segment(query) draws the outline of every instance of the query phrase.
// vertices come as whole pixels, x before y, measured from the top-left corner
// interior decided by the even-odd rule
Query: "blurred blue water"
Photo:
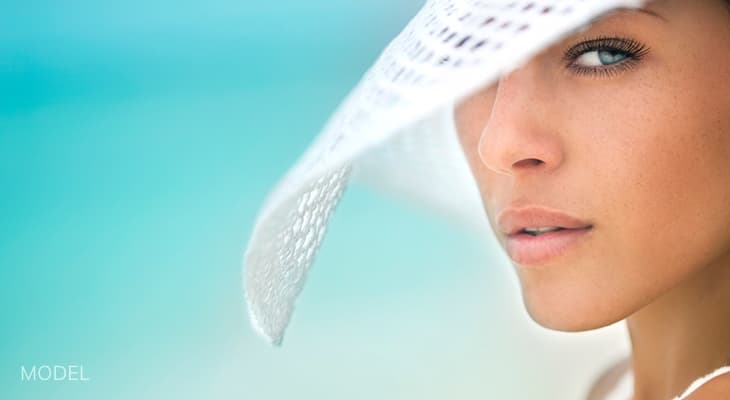
[[[133,0],[124,2],[72,1],[17,1],[0,4],[0,288],[0,399],[210,399],[371,398],[482,398],[501,387],[509,393],[520,386],[505,366],[519,363],[518,351],[499,346],[499,321],[517,311],[499,305],[504,299],[517,300],[516,285],[496,292],[486,284],[493,277],[510,277],[504,262],[483,266],[486,250],[464,233],[358,186],[351,187],[337,213],[281,349],[270,349],[249,327],[243,300],[240,270],[243,249],[264,196],[309,143],[332,110],[420,6],[421,1],[281,1],[277,2]],[[20,382],[20,367],[81,364],[90,382]]]

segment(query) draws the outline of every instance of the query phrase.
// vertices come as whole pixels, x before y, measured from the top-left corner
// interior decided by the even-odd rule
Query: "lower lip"
[[[507,237],[507,251],[511,259],[518,264],[526,266],[532,266],[544,264],[562,255],[575,246],[590,233],[593,227],[587,227],[578,229],[566,229],[558,231],[547,232],[537,236],[533,236],[525,233],[515,234]]]

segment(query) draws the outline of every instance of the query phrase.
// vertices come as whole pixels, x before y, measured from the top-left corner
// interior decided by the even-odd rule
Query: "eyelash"
[[[566,51],[563,57],[563,61],[567,64],[567,68],[577,75],[592,75],[600,77],[610,77],[633,68],[644,56],[649,51],[648,47],[632,39],[627,38],[609,37],[602,36],[579,43]],[[619,62],[605,67],[590,67],[573,65],[576,59],[586,53],[593,51],[603,51],[601,50],[617,51],[626,55],[626,58]]]

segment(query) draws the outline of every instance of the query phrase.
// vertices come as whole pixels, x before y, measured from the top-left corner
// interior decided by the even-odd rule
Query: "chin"
[[[557,331],[570,332],[577,332],[588,331],[605,327],[622,320],[624,318],[609,318],[599,315],[561,315],[538,313],[533,309],[526,305],[527,311],[532,320],[544,328]]]
[[[591,285],[580,285],[573,284],[568,287],[561,285],[552,285],[547,282],[531,282],[521,278],[521,283],[523,303],[528,314],[533,321],[545,328],[558,331],[575,332],[586,331],[601,328],[620,321],[632,313],[624,309],[619,301],[603,295],[597,289],[589,290]]]

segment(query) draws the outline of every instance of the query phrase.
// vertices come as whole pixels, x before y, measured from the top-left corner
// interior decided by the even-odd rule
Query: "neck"
[[[632,349],[632,367],[634,378],[634,400],[670,399],[681,394],[694,380],[722,366],[730,364],[730,259],[725,259],[704,269],[629,317],[627,323]]]

